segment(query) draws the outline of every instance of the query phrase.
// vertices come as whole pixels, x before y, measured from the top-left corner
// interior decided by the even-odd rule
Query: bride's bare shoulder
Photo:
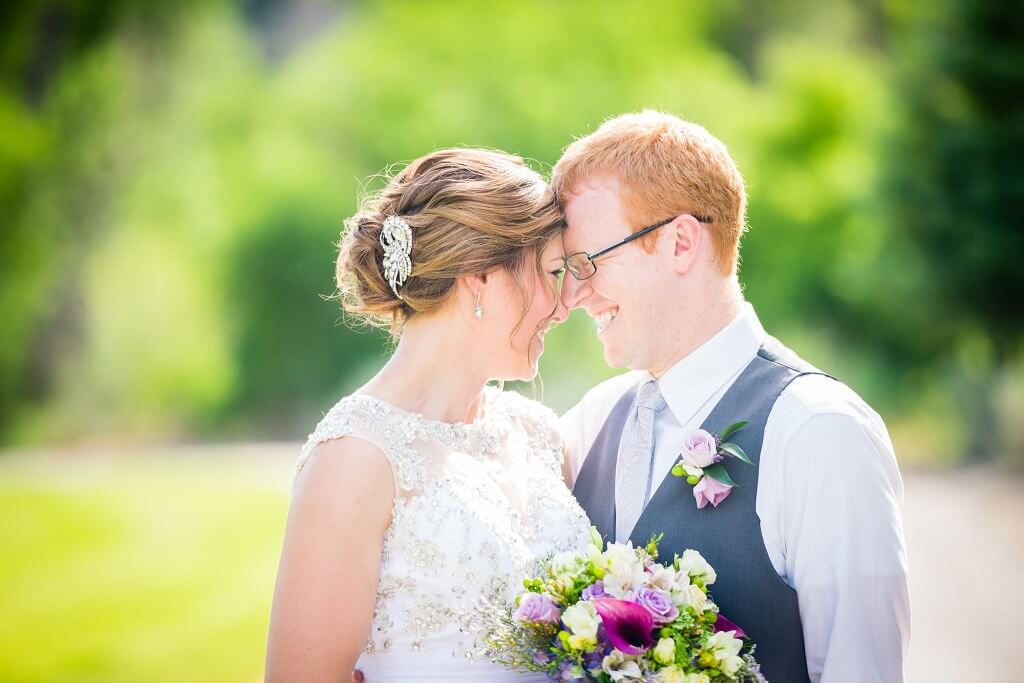
[[[342,436],[318,442],[311,450],[296,477],[293,496],[310,489],[336,493],[342,489],[349,489],[357,486],[387,493],[393,490],[392,470],[388,458],[379,446],[357,436]]]

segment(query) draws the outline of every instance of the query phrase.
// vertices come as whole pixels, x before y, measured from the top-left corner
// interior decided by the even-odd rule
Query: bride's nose
[[[563,323],[568,318],[569,310],[560,296],[556,297],[555,309],[551,317],[550,325],[557,325]]]

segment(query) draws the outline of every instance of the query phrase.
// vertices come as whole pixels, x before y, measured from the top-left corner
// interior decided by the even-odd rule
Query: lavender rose
[[[532,592],[527,592],[521,597],[520,604],[515,614],[516,619],[525,621],[544,622],[549,622],[553,623],[559,621],[561,615],[561,611],[550,598],[545,595]]]
[[[599,580],[583,589],[581,596],[581,600],[591,600],[595,598],[607,597],[611,597],[604,589],[604,585],[603,581]]]
[[[682,456],[684,462],[692,467],[701,468],[707,467],[719,460],[717,456],[718,446],[715,436],[702,429],[697,429],[688,436],[684,443]]]
[[[727,484],[722,483],[709,476],[704,476],[697,485],[693,488],[693,494],[697,503],[698,509],[702,509],[710,502],[715,508],[725,499],[729,496],[733,487]]]
[[[645,607],[651,613],[654,623],[660,626],[674,621],[679,616],[679,610],[673,603],[670,596],[662,591],[648,588],[642,588],[636,595],[635,602]]]

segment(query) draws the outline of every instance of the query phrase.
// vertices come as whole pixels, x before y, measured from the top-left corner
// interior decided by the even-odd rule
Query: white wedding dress
[[[489,662],[480,650],[477,607],[484,601],[511,602],[522,589],[522,579],[535,573],[536,563],[554,552],[584,548],[590,522],[561,479],[562,447],[557,419],[551,410],[514,392],[488,387],[482,416],[471,424],[448,423],[427,419],[366,395],[344,397],[323,419],[304,445],[297,468],[301,468],[318,443],[343,436],[359,437],[379,447],[390,461],[396,486],[392,522],[385,534],[375,611],[370,636],[358,664],[368,683],[434,681],[530,682],[548,680],[540,673],[516,673]]]

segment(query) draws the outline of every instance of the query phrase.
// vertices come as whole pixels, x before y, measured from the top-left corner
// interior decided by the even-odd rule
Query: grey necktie
[[[623,543],[627,540],[638,520],[651,493],[653,452],[654,448],[654,425],[656,417],[667,405],[658,387],[656,380],[649,380],[639,387],[636,399],[623,430],[616,467],[615,492],[616,520],[615,527],[616,540]]]

